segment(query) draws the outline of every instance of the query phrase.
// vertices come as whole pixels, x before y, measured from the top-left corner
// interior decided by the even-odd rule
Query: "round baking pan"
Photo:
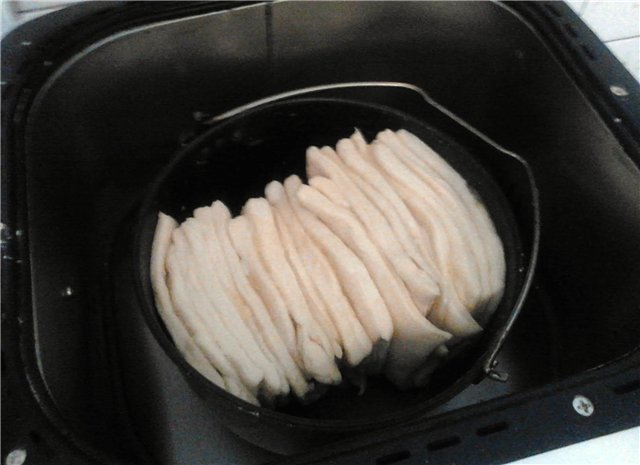
[[[448,400],[465,388],[487,376],[486,370],[508,331],[519,302],[524,298],[526,267],[521,239],[536,236],[516,220],[512,210],[514,202],[506,198],[513,192],[505,192],[503,179],[498,182],[468,147],[452,138],[442,126],[435,127],[389,107],[359,101],[331,98],[297,98],[268,104],[240,113],[207,130],[178,152],[150,185],[141,204],[134,232],[134,279],[145,320],[156,339],[183,374],[190,385],[220,417],[227,427],[249,441],[277,452],[293,452],[326,440],[406,422],[424,415],[428,410]],[[353,387],[334,387],[323,397],[308,406],[293,401],[274,410],[248,404],[211,383],[186,362],[175,346],[155,308],[149,270],[151,247],[159,210],[181,221],[192,214],[193,209],[221,199],[236,215],[248,198],[262,196],[265,185],[272,180],[282,180],[294,173],[305,179],[305,151],[308,146],[334,145],[340,138],[349,137],[357,127],[369,141],[382,129],[406,129],[427,143],[464,177],[468,184],[485,205],[503,243],[506,263],[505,294],[482,334],[436,369],[427,387],[400,392],[382,377],[369,378],[366,391],[361,395]]]

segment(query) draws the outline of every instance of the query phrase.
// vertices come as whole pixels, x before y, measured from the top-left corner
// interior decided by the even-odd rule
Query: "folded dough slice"
[[[343,165],[337,155],[332,149],[325,147],[321,150],[311,146],[307,151],[307,171],[309,175],[316,177],[320,175],[330,178],[321,183],[321,188],[335,197],[348,198],[347,206],[360,220],[368,232],[370,238],[384,255],[408,289],[416,305],[423,316],[427,314],[440,293],[439,286],[428,273],[424,272],[406,253],[383,214],[376,208],[356,185],[348,172],[343,169]],[[338,144],[338,150],[355,149],[349,140],[345,139]]]
[[[363,228],[351,212],[333,203],[311,186],[301,186],[296,193],[302,206],[312,212],[352,249],[365,265],[386,303],[393,322],[394,331],[386,365],[385,373],[390,380],[400,387],[407,387],[411,374],[424,364],[428,356],[438,347],[451,338],[451,334],[437,328],[421,315],[412,300],[407,290],[397,276],[388,266],[384,259]]]
[[[201,294],[209,304],[209,308],[203,308],[202,314],[207,320],[208,325],[222,325],[216,328],[224,331],[229,335],[228,343],[234,342],[233,349],[229,349],[228,356],[238,371],[250,369],[258,373],[261,380],[255,387],[266,399],[270,399],[276,395],[280,387],[280,377],[274,373],[266,373],[270,368],[258,344],[240,315],[241,311],[236,307],[230,295],[226,292],[215,271],[215,262],[202,237],[194,228],[189,227],[195,220],[190,218],[172,233],[176,247],[184,247],[190,274],[200,288]],[[253,389],[254,386],[243,379],[248,388]]]
[[[484,240],[479,227],[474,218],[464,205],[458,193],[438,175],[422,160],[400,141],[396,134],[389,130],[378,133],[377,139],[388,147],[401,162],[408,168],[422,181],[425,191],[439,201],[443,208],[450,212],[450,217],[457,226],[467,250],[473,257],[478,266],[478,279],[483,293],[475,301],[470,303],[471,310],[480,309],[490,298],[492,294],[490,279],[489,259],[486,254]]]
[[[399,206],[398,210],[404,210],[410,218],[409,222],[416,222],[400,197],[378,170],[372,157],[365,153],[371,150],[357,130],[351,139],[358,149],[358,153],[339,151],[342,160],[347,164],[354,167],[351,171],[354,182],[359,185],[372,201],[379,202],[381,211],[385,212],[391,223],[397,226],[394,231],[402,230],[404,224],[391,201],[386,197],[396,198],[393,203]],[[412,254],[412,258],[425,270],[425,266],[440,286],[441,293],[431,312],[427,315],[431,322],[440,328],[451,333],[458,338],[477,333],[481,329],[475,321],[467,315],[467,310],[459,299],[450,279],[443,279],[435,263],[429,264]],[[365,178],[374,184],[366,183]],[[399,237],[406,233],[399,233]],[[382,190],[377,191],[376,186]],[[359,177],[359,172],[364,175]]]
[[[409,292],[414,303],[422,315],[426,316],[432,309],[439,299],[440,290],[438,284],[432,277],[413,262],[404,251],[387,223],[379,223],[376,214],[358,204],[351,195],[351,202],[346,202],[341,206],[355,213],[365,211],[365,214],[356,214],[360,219],[361,224],[365,226],[369,237],[376,246],[386,260],[388,264],[397,274]],[[339,186],[330,179],[318,175],[309,180],[309,185],[315,188],[333,202],[332,197],[345,199],[351,192],[342,192]]]
[[[338,333],[344,351],[347,364],[351,366],[358,366],[372,351],[372,343],[357,317],[351,305],[343,293],[336,275],[327,259],[307,234],[295,215],[282,185],[277,180],[266,185],[265,192],[266,197],[273,206],[277,224],[283,238],[289,235],[292,241],[307,274],[318,295],[325,305],[332,322]]]
[[[263,301],[253,288],[244,272],[240,259],[234,249],[229,236],[228,227],[231,217],[229,210],[222,202],[216,201],[205,213],[211,225],[215,230],[219,242],[223,250],[225,261],[220,263],[226,266],[238,291],[251,310],[259,331],[263,333],[265,342],[282,368],[287,379],[297,397],[302,398],[311,390],[310,386],[306,381],[303,374],[289,353],[285,343],[277,330]]]
[[[297,352],[300,356],[301,366],[308,375],[325,384],[334,384],[340,381],[340,374],[336,366],[330,344],[323,332],[318,335],[318,327],[314,328],[312,323],[302,315],[298,307],[292,309],[291,300],[287,301],[292,292],[290,288],[298,284],[289,282],[283,282],[286,278],[271,271],[276,264],[275,262],[268,263],[272,256],[282,252],[265,251],[268,258],[265,259],[264,250],[269,248],[269,242],[264,236],[261,243],[258,242],[254,228],[249,219],[243,215],[233,218],[229,225],[229,232],[235,248],[240,256],[251,257],[247,260],[258,262],[250,264],[255,268],[258,263],[266,275],[263,279],[269,279],[277,292],[279,302],[274,302],[278,307],[282,304],[294,326]],[[312,327],[315,331],[314,337],[310,334],[308,326]],[[325,346],[319,344],[318,339],[324,339]],[[268,306],[273,304],[270,302],[266,302]],[[324,347],[329,347],[328,352]]]
[[[194,340],[199,346],[208,348],[205,354],[208,359],[218,370],[223,377],[225,390],[239,398],[255,405],[260,405],[255,392],[247,388],[240,378],[238,373],[227,358],[223,349],[217,341],[202,331],[196,330],[199,334],[194,334]],[[188,283],[183,280],[181,276],[169,277],[170,287],[172,290],[172,300],[177,308],[181,308],[182,314],[189,312],[195,313],[194,306],[200,305],[197,298],[193,298],[193,292],[199,292],[193,290]],[[190,273],[183,271],[184,277]]]
[[[289,202],[298,220],[308,234],[323,252],[336,273],[344,291],[351,303],[358,318],[374,345],[380,341],[389,342],[393,333],[393,323],[386,304],[361,260],[319,219],[301,205],[297,195],[298,190],[303,186],[299,178],[295,175],[287,178],[284,184]]]
[[[417,177],[404,165],[398,162],[392,151],[386,146],[379,142],[373,142],[372,147],[373,158],[394,184],[404,201],[413,203],[413,214],[417,215],[416,206],[421,216],[416,218],[434,239],[434,244],[438,241],[436,251],[440,253],[438,257],[441,273],[448,273],[461,300],[469,309],[473,308],[477,298],[483,294],[478,275],[480,271],[474,259],[470,254],[457,226],[451,219],[446,210],[428,192]],[[446,241],[446,249],[442,247]],[[437,240],[433,237],[439,235]]]
[[[295,328],[288,311],[285,303],[267,271],[264,267],[253,242],[250,228],[245,218],[236,217],[230,220],[228,226],[229,237],[236,252],[240,259],[242,267],[251,284],[263,301],[275,326],[292,358],[300,368],[304,370],[304,365],[298,349],[298,341]]]
[[[207,359],[195,342],[176,313],[172,303],[166,281],[166,256],[170,244],[173,230],[177,228],[178,224],[172,217],[159,212],[152,247],[150,270],[151,281],[157,310],[180,353],[184,356],[186,361],[210,381],[216,385],[224,389],[225,385],[223,378],[216,369]]]
[[[436,280],[440,282],[439,271],[435,265],[435,252],[432,248],[431,242],[403,201],[379,169],[370,153],[370,146],[366,144],[360,133],[356,131],[351,139],[357,150],[348,152],[343,150],[337,153],[341,159],[354,175],[353,179],[361,188],[372,202],[377,203],[381,211],[385,213],[396,234],[406,251],[419,266]]]
[[[503,247],[494,225],[486,210],[469,188],[464,178],[443,159],[422,141],[408,131],[401,130],[397,132],[399,139],[417,155],[435,172],[451,186],[460,196],[468,210],[473,216],[483,232],[480,236],[484,239],[486,254],[490,261],[491,279],[491,287],[494,295],[484,312],[490,314],[498,304],[503,295],[506,267]]]
[[[215,266],[211,268],[219,282],[222,290],[234,305],[234,309],[240,317],[253,337],[252,341],[243,341],[243,346],[248,350],[252,350],[251,357],[254,363],[258,364],[265,373],[265,384],[268,388],[263,393],[268,402],[273,401],[276,396],[286,396],[289,392],[289,384],[282,367],[272,351],[273,344],[269,343],[267,337],[270,336],[263,331],[249,305],[243,298],[235,285],[231,271],[226,263],[224,248],[211,219],[212,207],[202,207],[194,211],[194,217],[187,220],[181,227],[189,234],[200,235],[209,258]]]
[[[262,381],[262,375],[255,367],[229,352],[240,352],[236,342],[226,330],[219,318],[202,292],[200,283],[196,278],[194,270],[188,265],[190,258],[184,237],[180,238],[176,228],[172,235],[172,244],[168,250],[166,262],[167,270],[167,283],[172,302],[178,316],[184,323],[196,344],[214,367],[218,370],[225,380],[225,387],[229,392],[254,404],[259,404],[256,397],[259,385]]]
[[[309,308],[310,313],[313,317],[323,329],[332,342],[332,347],[337,358],[341,359],[343,355],[341,340],[335,327],[328,313],[325,303],[320,297],[308,274],[304,266],[288,230],[282,220],[273,208],[273,215],[276,227],[288,262],[294,274]]]
[[[436,257],[435,263],[437,268],[441,293],[437,301],[427,316],[436,326],[450,332],[456,336],[474,335],[480,328],[468,314],[468,310],[461,301],[454,286],[454,276],[449,268],[447,258],[449,254],[450,246],[447,240],[446,234],[424,207],[423,203],[404,185],[396,185],[396,191],[403,197],[407,206],[423,224],[431,239]]]
[[[359,129],[355,128],[354,132],[350,139],[355,146],[357,151],[364,152],[368,150],[368,144],[366,140],[362,134]]]
[[[307,176],[309,177],[308,184],[316,189],[336,204],[347,209],[351,208],[351,203],[346,198],[341,190],[333,180],[329,177],[325,177],[320,170],[312,174],[313,168],[310,172],[309,168],[308,157],[307,159]]]
[[[338,357],[335,348],[341,353],[341,349],[335,343],[327,333],[318,320],[311,312],[294,272],[287,260],[285,251],[276,225],[271,206],[265,198],[253,198],[246,202],[242,210],[245,217],[250,220],[254,229],[254,240],[266,265],[267,270],[271,272],[274,280],[289,307],[290,313],[294,322],[305,329],[313,340],[321,346],[329,357]]]

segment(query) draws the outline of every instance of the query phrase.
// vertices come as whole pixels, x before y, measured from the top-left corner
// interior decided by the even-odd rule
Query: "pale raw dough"
[[[325,225],[312,214],[301,206],[297,196],[297,191],[303,185],[297,176],[291,176],[285,180],[284,186],[291,206],[298,220],[307,233],[324,253],[343,285],[344,290],[370,339],[379,350],[374,356],[381,367],[386,357],[385,348],[393,333],[393,324],[386,305],[366,268],[357,256]]]
[[[290,319],[294,323],[297,347],[305,372],[319,382],[327,384],[334,384],[340,381],[340,373],[335,365],[333,352],[328,338],[317,327],[315,321],[308,318],[308,309],[294,279],[280,272],[283,268],[276,268],[274,261],[278,261],[279,267],[288,266],[283,256],[279,241],[275,244],[270,241],[259,241],[254,227],[246,216],[242,215],[231,220],[229,230],[235,245],[236,237],[245,237],[248,244],[256,249],[255,258],[259,260],[277,289]],[[304,310],[297,305],[305,305]],[[271,233],[269,238],[274,239]]]
[[[405,130],[399,130],[397,135],[410,149],[424,161],[426,165],[448,183],[460,196],[466,207],[468,212],[472,215],[482,231],[481,237],[485,245],[486,255],[490,263],[491,277],[490,282],[493,295],[490,301],[483,310],[484,315],[480,316],[480,320],[486,319],[493,312],[500,301],[504,290],[506,268],[502,243],[495,229],[494,225],[482,203],[476,198],[469,188],[465,180],[441,157],[416,136]]]
[[[400,386],[404,386],[412,372],[420,367],[433,350],[451,338],[451,334],[438,329],[420,314],[406,289],[389,267],[376,247],[367,236],[366,232],[350,211],[333,203],[311,186],[300,186],[296,194],[301,204],[321,220],[356,253],[365,265],[386,303],[393,322],[394,331],[388,356],[385,373],[393,382]]]
[[[185,251],[184,239],[176,241],[176,236],[174,231],[174,242],[167,253],[168,286],[176,312],[183,321],[197,344],[211,363],[223,376],[227,387],[234,386],[238,389],[244,388],[245,392],[242,397],[255,398],[257,403],[258,387],[262,380],[262,375],[256,368],[242,359],[241,350],[225,328],[215,312],[208,311],[211,307],[194,276],[194,272],[185,265],[189,256]]]
[[[415,304],[424,316],[428,313],[440,293],[439,286],[430,275],[417,266],[404,249],[384,216],[359,188],[345,168],[333,149],[326,147],[321,150],[311,148],[307,150],[307,172],[322,181],[318,174],[330,178],[323,182],[325,191],[334,192],[334,196],[340,195],[344,198],[349,199],[346,206],[359,218],[361,223],[367,229],[369,237],[375,244],[389,262],[410,292]],[[338,150],[349,152],[351,143],[346,139],[338,143]],[[344,157],[357,155],[348,153]],[[310,186],[315,187],[312,181]]]
[[[347,363],[351,366],[357,366],[372,352],[372,344],[356,315],[350,303],[345,296],[337,277],[326,258],[307,234],[295,215],[290,205],[283,186],[279,182],[273,181],[265,189],[265,195],[274,208],[277,221],[279,228],[286,229],[291,238],[312,283],[323,302],[339,335],[345,354]]]
[[[229,315],[232,306],[227,297],[220,290],[216,283],[211,283],[206,269],[203,269],[198,257],[202,257],[201,253],[196,254],[181,227],[173,231],[173,244],[168,257],[168,267],[182,267],[182,273],[185,285],[191,287],[190,298],[194,303],[201,321],[219,340],[221,346],[229,348],[225,353],[247,387],[257,394],[264,379],[264,374],[248,355],[240,340],[240,336],[235,331]],[[179,275],[176,271],[173,275]]]
[[[167,252],[170,244],[172,232],[179,226],[174,219],[167,215],[159,212],[152,248],[150,273],[157,309],[166,327],[178,349],[189,363],[209,380],[218,386],[224,388],[224,380],[218,371],[206,358],[176,314],[166,282],[166,268],[165,264]]]
[[[307,149],[308,186],[293,174],[282,183],[274,181],[265,186],[265,198],[249,199],[235,219],[221,201],[194,210],[193,216],[180,225],[160,212],[152,247],[150,267],[151,283],[158,312],[183,358],[214,384],[253,405],[276,405],[291,393],[303,402],[311,402],[344,378],[365,389],[365,375],[382,373],[401,389],[428,384],[432,372],[449,357],[466,348],[463,342],[478,334],[503,297],[506,270],[502,243],[486,210],[464,180],[446,161],[410,132],[384,130],[369,144],[357,129],[351,137],[338,141],[335,150],[329,147]]]
[[[289,386],[279,365],[274,364],[273,355],[265,343],[263,335],[255,323],[251,311],[236,289],[230,275],[224,265],[224,259],[219,241],[207,223],[202,223],[202,211],[194,211],[194,218],[190,218],[180,226],[192,248],[193,257],[199,252],[208,264],[213,264],[217,266],[203,266],[199,268],[200,276],[206,279],[205,285],[214,286],[230,306],[218,310],[225,322],[227,327],[234,335],[248,357],[264,374],[261,395],[269,402],[273,401],[277,396],[289,394]]]
[[[200,211],[203,218],[215,232],[212,236],[221,247],[224,256],[218,261],[220,269],[229,274],[232,280],[232,284],[248,307],[251,313],[249,317],[254,323],[255,331],[262,335],[266,349],[273,355],[274,370],[282,370],[286,382],[293,390],[298,397],[304,397],[310,388],[301,371],[289,353],[285,344],[272,321],[269,313],[260,297],[253,288],[244,272],[240,259],[232,246],[228,231],[228,225],[231,218],[230,212],[222,202],[217,201],[209,208],[204,208]],[[197,211],[195,217],[199,218]]]

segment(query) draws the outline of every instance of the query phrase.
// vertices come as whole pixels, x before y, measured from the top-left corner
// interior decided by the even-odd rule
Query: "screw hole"
[[[431,442],[431,443],[427,444],[427,449],[432,452],[452,447],[457,445],[461,443],[460,437],[456,436],[451,437],[447,438]]]
[[[500,432],[508,429],[508,424],[505,422],[501,422],[494,424],[485,426],[477,429],[476,434],[481,437],[486,436]]]
[[[395,452],[394,453],[383,456],[376,459],[376,465],[388,465],[396,463],[407,459],[411,457],[411,453],[407,450]]]
[[[640,389],[640,380],[636,380],[617,386],[613,388],[613,392],[618,395],[622,395],[630,393],[639,389]]]

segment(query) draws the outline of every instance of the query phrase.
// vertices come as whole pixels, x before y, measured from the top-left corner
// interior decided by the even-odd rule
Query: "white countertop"
[[[632,464],[636,465],[640,464],[640,426],[580,443],[547,452],[513,462],[507,465],[521,465],[582,464],[613,465]]]

